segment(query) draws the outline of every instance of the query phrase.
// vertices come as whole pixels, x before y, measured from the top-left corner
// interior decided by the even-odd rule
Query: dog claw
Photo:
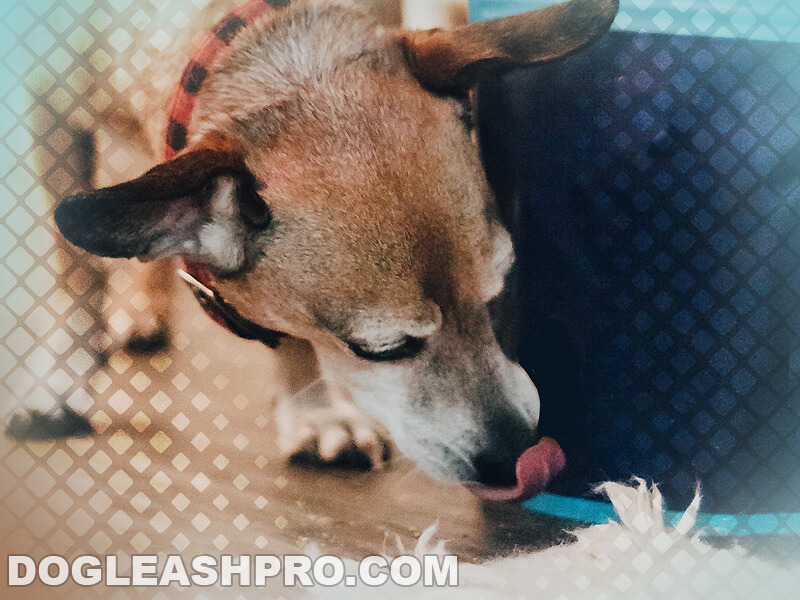
[[[349,434],[343,426],[337,424],[327,427],[320,432],[318,445],[320,458],[326,462],[332,462],[350,446],[351,439]]]
[[[375,470],[382,470],[390,457],[390,447],[389,442],[371,428],[360,426],[353,429],[353,438],[356,446],[362,450],[369,458],[372,465]]]

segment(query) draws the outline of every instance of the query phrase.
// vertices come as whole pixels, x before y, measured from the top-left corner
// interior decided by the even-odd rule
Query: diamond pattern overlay
[[[550,345],[549,354],[533,340],[526,351],[535,376],[552,395],[543,395],[543,421],[567,433],[581,426],[575,414],[587,414],[582,452],[597,459],[571,491],[584,490],[587,482],[643,474],[661,483],[672,506],[684,506],[702,480],[706,512],[796,511],[800,505],[800,225],[800,46],[786,43],[615,32],[587,53],[558,65],[512,75],[505,82],[504,132],[521,190],[519,223],[522,292],[528,303],[527,331]],[[559,351],[543,326],[553,318],[564,323],[580,358],[582,396],[568,400],[565,380],[554,380],[573,356]]]
[[[147,358],[129,355],[120,344],[151,301],[135,287],[136,264],[110,264],[82,255],[62,241],[50,217],[54,201],[78,190],[79,166],[75,130],[84,126],[96,129],[100,169],[95,180],[103,186],[138,174],[150,164],[141,151],[111,144],[131,127],[115,113],[119,99],[125,97],[133,75],[151,67],[171,41],[182,35],[192,14],[209,3],[196,0],[176,9],[170,0],[39,0],[4,2],[0,8],[0,340],[0,420],[4,429],[13,413],[23,408],[50,409],[62,401],[89,417],[98,434],[93,438],[56,444],[0,442],[0,538],[4,550],[38,556],[60,552],[70,557],[85,553],[118,555],[124,570],[132,554],[146,552],[222,553],[226,548],[249,554],[266,548],[274,532],[291,522],[261,495],[286,486],[285,478],[275,483],[259,476],[276,454],[270,440],[268,353],[228,334],[208,320],[188,293],[179,295],[180,310],[170,351]],[[62,589],[65,598],[109,597],[108,589]],[[121,589],[114,598],[141,597],[137,592]],[[295,549],[276,545],[270,549],[279,553]],[[158,18],[169,7],[170,19]],[[260,514],[257,522],[243,514]]]
[[[16,554],[118,555],[123,573],[135,553],[289,553],[304,547],[304,537],[286,546],[286,531],[301,531],[289,513],[269,502],[270,494],[289,494],[287,477],[264,478],[275,451],[269,439],[267,355],[217,329],[184,293],[171,351],[144,359],[122,351],[120,342],[148,306],[149,298],[135,289],[136,264],[112,265],[83,256],[62,242],[50,218],[54,201],[77,190],[80,168],[74,130],[87,126],[96,130],[100,168],[96,183],[107,186],[148,166],[142,152],[113,144],[131,127],[114,108],[129,95],[134,75],[153,67],[209,0],[14,0],[0,5],[0,415],[3,426],[19,408],[50,409],[62,400],[91,419],[97,436],[55,444],[0,441],[0,541]],[[629,477],[631,468],[664,479],[676,499],[699,469],[713,504],[726,496],[746,508],[763,504],[762,490],[776,494],[796,489],[797,407],[793,401],[798,357],[793,338],[795,236],[794,175],[789,167],[800,130],[793,98],[798,95],[795,47],[635,36],[618,39],[569,64],[586,82],[582,93],[568,95],[588,121],[574,139],[589,161],[569,175],[568,188],[585,199],[597,228],[584,221],[583,240],[592,253],[575,255],[581,274],[599,257],[604,276],[590,281],[598,295],[588,350],[595,359],[583,379],[600,383],[593,393],[605,436],[597,445],[597,456],[614,456],[604,472]],[[58,589],[58,597],[151,598],[135,589]],[[169,590],[151,597],[222,598],[227,590]],[[152,74],[155,87],[166,81],[163,71]],[[147,107],[148,98],[136,94],[133,105]],[[645,141],[653,146],[650,154],[635,151]],[[174,67],[184,67],[184,57],[174,56]],[[528,282],[542,281],[530,269]]]
[[[619,12],[614,24],[614,29],[628,31],[745,39],[754,40],[800,42],[800,5],[789,0],[621,0]],[[483,20],[504,16],[553,4],[550,0],[470,0],[470,17],[474,20]]]

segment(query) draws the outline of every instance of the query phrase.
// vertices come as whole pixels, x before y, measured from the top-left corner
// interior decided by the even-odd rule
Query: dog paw
[[[14,414],[9,423],[5,433],[9,438],[19,441],[52,441],[71,438],[83,438],[91,436],[94,432],[91,424],[87,418],[67,406],[63,405],[47,413],[43,413],[37,410]]]
[[[354,406],[298,406],[291,400],[279,402],[276,417],[278,431],[277,444],[282,455],[293,463],[318,466],[342,467],[357,470],[382,470],[390,458],[391,446],[388,434],[383,427],[362,413]]]
[[[167,326],[162,325],[150,332],[144,333],[136,330],[128,339],[125,346],[126,350],[132,354],[141,355],[146,355],[155,354],[165,350],[169,347],[170,341],[170,334]]]

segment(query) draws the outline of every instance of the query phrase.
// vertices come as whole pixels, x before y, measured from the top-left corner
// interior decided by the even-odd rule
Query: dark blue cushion
[[[542,392],[542,429],[566,445],[572,465],[557,491],[584,495],[592,482],[640,475],[660,482],[671,506],[686,506],[700,480],[705,492],[704,510],[720,512],[797,510],[800,505],[800,77],[800,46],[785,43],[614,32],[583,54],[549,65],[519,71],[483,84],[480,91],[481,134],[490,178],[504,202],[517,242],[523,341],[519,355]]]

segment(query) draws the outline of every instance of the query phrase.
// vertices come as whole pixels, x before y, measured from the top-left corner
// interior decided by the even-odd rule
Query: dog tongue
[[[545,437],[541,439],[539,443],[525,451],[518,459],[516,465],[517,484],[513,487],[497,488],[475,483],[470,483],[466,486],[480,498],[493,501],[522,501],[530,498],[542,492],[552,479],[561,472],[566,464],[566,460],[562,449],[554,439]]]

